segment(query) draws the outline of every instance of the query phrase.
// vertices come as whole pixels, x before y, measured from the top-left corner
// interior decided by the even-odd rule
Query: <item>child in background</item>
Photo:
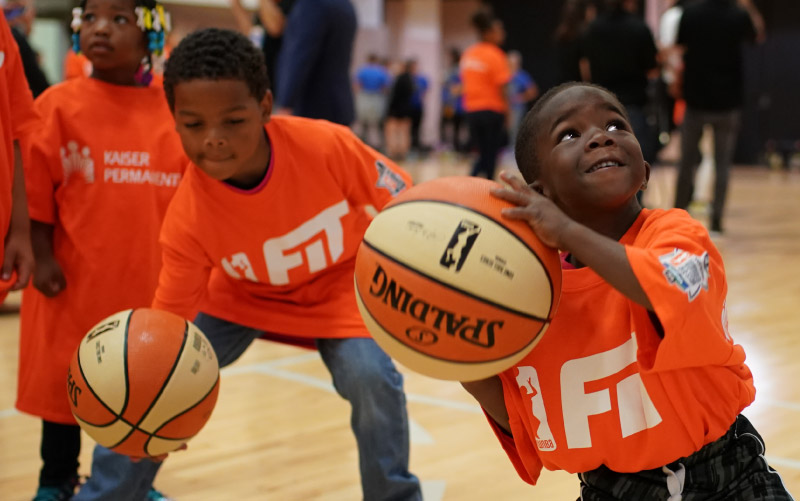
[[[47,89],[34,103],[43,120],[43,126],[31,144],[27,174],[33,247],[36,259],[33,286],[23,293],[17,409],[43,419],[41,454],[43,462],[36,500],[69,499],[78,483],[78,459],[82,437],[70,410],[66,396],[66,377],[69,360],[83,336],[96,323],[117,311],[151,304],[161,263],[158,233],[168,204],[175,192],[186,164],[161,87],[148,86],[153,60],[160,52],[167,21],[162,7],[151,0],[88,0],[73,12],[74,50],[84,52],[93,65],[91,78],[73,79]],[[109,480],[93,467],[92,477],[73,499],[121,499],[116,493],[95,487]],[[154,476],[156,467],[150,461],[141,461],[134,466]],[[149,484],[131,493],[139,501],[147,495]],[[149,499],[159,499],[154,491]]]
[[[0,258],[3,264],[0,273],[0,303],[4,299],[7,291],[20,289],[26,285],[33,270],[34,262],[30,240],[28,210],[20,141],[28,137],[39,125],[38,117],[33,108],[32,94],[27,84],[19,51],[4,16],[0,16],[0,236]]]
[[[359,140],[348,128],[325,121],[285,116],[271,117],[272,99],[263,54],[245,36],[229,30],[207,29],[190,34],[174,49],[165,67],[164,88],[185,152],[192,161],[164,219],[161,235],[163,264],[153,306],[192,319],[213,345],[221,366],[234,362],[254,340],[263,337],[316,347],[331,374],[336,391],[352,405],[351,425],[358,445],[363,497],[367,500],[421,500],[420,482],[408,471],[409,432],[402,378],[390,359],[369,336],[356,306],[353,276],[355,255],[372,215],[411,183],[407,174]],[[125,483],[137,485],[134,471]]]
[[[764,443],[756,430],[740,412],[754,400],[755,391],[743,348],[734,343],[728,330],[726,304],[727,285],[722,260],[705,229],[682,210],[643,210],[635,196],[647,183],[650,172],[621,103],[607,90],[594,85],[572,83],[556,87],[539,99],[523,122],[516,148],[517,161],[525,181],[505,174],[509,187],[496,189],[493,194],[518,206],[503,210],[506,217],[528,222],[542,241],[563,252],[563,284],[560,305],[544,338],[527,357],[496,377],[463,385],[482,405],[497,436],[521,478],[534,485],[543,467],[579,473],[581,500],[792,500],[777,473],[764,461]]]

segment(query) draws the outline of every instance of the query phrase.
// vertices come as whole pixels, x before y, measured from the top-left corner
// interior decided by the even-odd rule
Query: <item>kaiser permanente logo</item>
[[[103,154],[103,182],[117,184],[149,184],[157,186],[176,187],[181,179],[181,173],[159,171],[150,169],[150,153],[141,151],[125,151],[105,150]],[[77,175],[83,177],[86,183],[93,183],[95,179],[95,164],[88,146],[80,147],[78,143],[70,140],[65,148],[61,148],[62,163],[64,170],[65,182]]]

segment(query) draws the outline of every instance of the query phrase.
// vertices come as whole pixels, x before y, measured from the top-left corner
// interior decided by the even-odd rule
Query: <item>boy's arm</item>
[[[62,270],[53,253],[53,235],[54,225],[36,220],[31,220],[30,224],[31,230],[31,239],[36,265],[33,277],[33,286],[47,297],[54,297],[66,287],[66,281]]]
[[[503,216],[528,222],[542,242],[551,247],[569,252],[578,260],[591,268],[616,289],[632,300],[650,311],[654,311],[653,306],[633,271],[624,246],[618,242],[574,221],[565,214],[550,200],[526,185],[520,178],[503,173],[502,178],[510,185],[511,189],[502,188],[494,190],[492,194],[519,206],[503,210]]]
[[[212,264],[188,249],[200,249],[199,245],[192,246],[182,245],[177,234],[166,234],[165,230],[167,225],[162,230],[161,242],[162,250],[162,266],[154,299],[152,304],[153,308],[169,311],[189,320],[193,319],[206,292]]]
[[[498,375],[489,378],[481,380],[466,382],[461,382],[462,386],[474,397],[492,420],[511,437],[511,430],[508,411],[505,404],[502,383]]]
[[[12,204],[9,228],[5,238],[5,253],[3,257],[2,272],[2,280],[11,279],[12,271],[16,271],[18,277],[9,290],[19,290],[27,285],[34,266],[34,258],[31,246],[30,225],[26,192],[24,171],[22,163],[22,157],[18,142],[14,140],[14,169],[12,191]]]

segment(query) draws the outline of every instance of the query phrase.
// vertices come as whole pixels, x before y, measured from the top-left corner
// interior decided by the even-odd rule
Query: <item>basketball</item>
[[[510,367],[531,351],[544,334],[558,303],[561,287],[561,265],[557,251],[542,244],[528,224],[501,217],[501,209],[512,205],[491,195],[490,188],[498,186],[496,182],[474,177],[448,177],[422,183],[402,193],[377,214],[369,226],[357,253],[355,268],[355,284],[358,307],[368,329],[381,348],[397,361],[416,372],[439,379],[470,381],[492,376]]]
[[[209,341],[195,325],[172,313],[152,309],[142,308],[119,312],[103,320],[87,333],[73,355],[68,372],[67,387],[71,410],[81,428],[98,443],[116,452],[134,457],[158,456],[173,451],[199,432],[209,418],[216,403],[219,386],[219,368],[217,359]]]

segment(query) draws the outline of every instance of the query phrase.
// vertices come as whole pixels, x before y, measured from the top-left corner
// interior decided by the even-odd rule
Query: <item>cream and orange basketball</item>
[[[401,194],[378,213],[369,226],[357,254],[355,280],[358,306],[368,329],[376,341],[391,357],[414,371],[439,379],[469,381],[488,377],[509,368],[531,351],[544,334],[557,307],[561,288],[561,267],[557,251],[544,245],[526,223],[503,218],[500,211],[511,204],[490,195],[490,189],[498,185],[492,181],[471,177],[448,177],[422,183]]]
[[[74,353],[69,369],[67,387],[71,410],[79,425],[98,443],[116,452],[134,457],[158,456],[173,451],[198,433],[210,417],[216,402],[219,388],[219,367],[217,358],[207,338],[194,324],[174,314],[159,310],[141,308],[119,312],[103,320],[87,333]]]

